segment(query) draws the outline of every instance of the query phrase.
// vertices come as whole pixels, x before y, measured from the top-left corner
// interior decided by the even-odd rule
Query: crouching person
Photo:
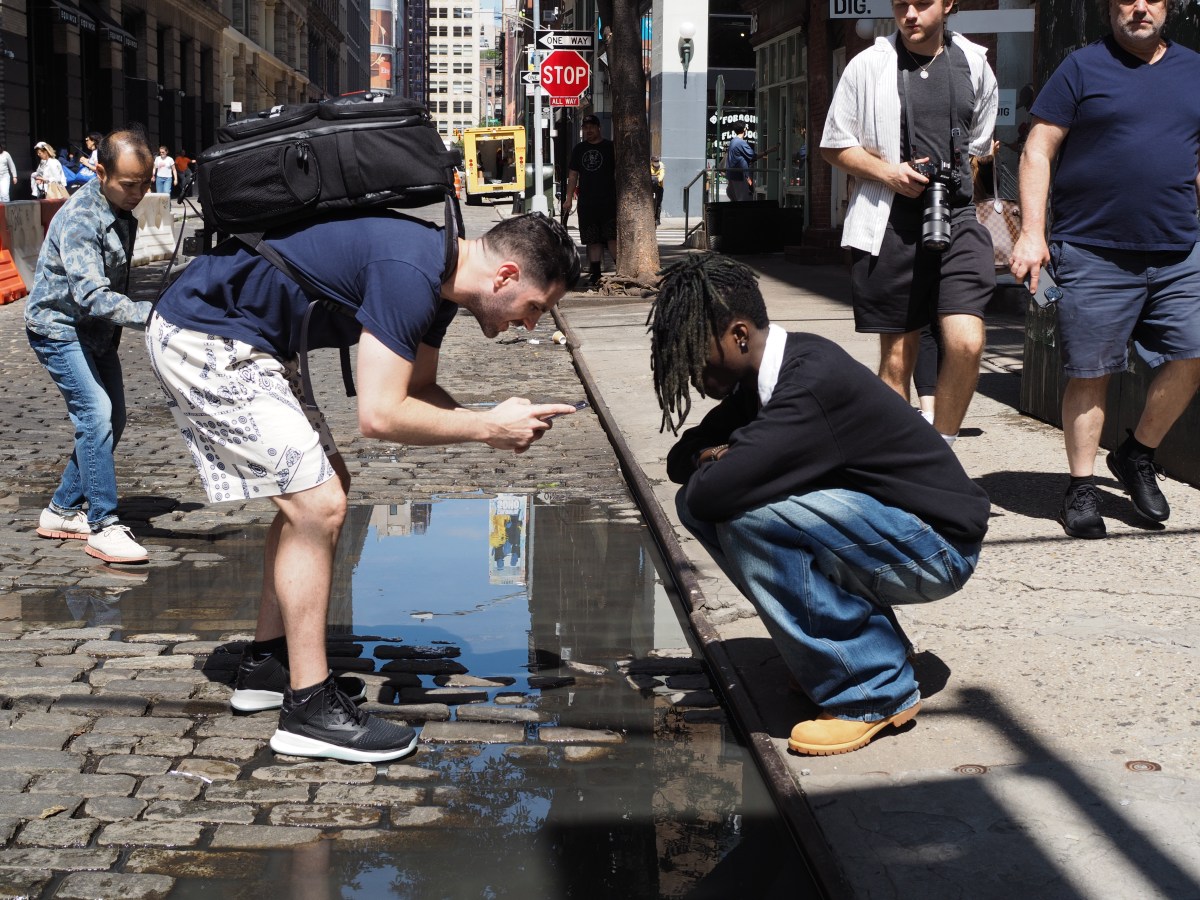
[[[676,496],[679,516],[758,611],[794,680],[821,710],[817,718],[796,724],[788,745],[799,754],[828,755],[860,749],[885,727],[905,725],[920,709],[920,692],[909,657],[910,646],[890,606],[942,599],[958,591],[973,573],[987,525],[989,498],[968,478],[950,448],[902,398],[830,340],[771,326],[753,271],[719,255],[699,254],[667,268],[650,317],[654,379],[664,425],[676,432],[690,410],[689,386],[722,402],[680,438],[668,456],[668,476],[683,487]]]
[[[352,702],[362,683],[330,676],[324,647],[334,556],[345,515],[350,476],[318,409],[304,406],[297,363],[309,300],[298,282],[240,243],[228,241],[191,264],[158,302],[146,335],[150,359],[212,502],[270,497],[278,509],[265,545],[262,593],[254,641],[245,648],[231,703],[242,711],[281,708],[278,728],[269,744],[278,753],[361,762],[386,761],[411,753],[418,738],[412,728],[364,713]],[[444,279],[445,239],[442,228],[387,211],[324,219],[268,233],[265,244],[318,292],[357,312],[351,317],[316,307],[307,323],[308,348],[358,344],[358,424],[363,435],[399,443],[431,445],[477,442],[521,453],[552,426],[549,417],[575,408],[511,398],[486,411],[462,408],[437,382],[439,351],[445,331],[461,306],[473,314],[489,338],[517,324],[531,329],[578,279],[580,261],[565,228],[537,213],[503,221],[478,240],[460,240],[457,261]]]

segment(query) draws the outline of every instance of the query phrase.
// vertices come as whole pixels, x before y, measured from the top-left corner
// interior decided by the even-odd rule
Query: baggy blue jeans
[[[909,645],[889,606],[938,600],[957,592],[973,573],[978,559],[978,546],[960,551],[917,517],[855,491],[832,488],[789,497],[755,508],[722,523],[699,522],[688,512],[682,489],[675,499],[681,522],[700,540],[726,574],[758,610],[782,658],[800,687],[822,710],[838,718],[875,722],[914,705],[921,697],[908,655]]]
[[[65,399],[69,416],[75,428],[74,449],[49,506],[59,514],[69,514],[82,508],[86,500],[88,508],[88,522],[94,532],[118,521],[114,450],[125,426],[126,412],[121,365],[117,346],[98,352],[77,341],[56,341],[27,330],[28,342]]]

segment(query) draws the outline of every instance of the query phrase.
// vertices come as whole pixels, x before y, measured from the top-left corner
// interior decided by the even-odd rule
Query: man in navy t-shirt
[[[414,730],[362,713],[343,689],[356,692],[363,686],[330,677],[325,654],[325,633],[334,553],[346,512],[349,474],[318,409],[303,402],[297,358],[299,350],[358,343],[358,422],[364,436],[419,445],[477,442],[521,453],[546,432],[552,415],[574,412],[574,407],[511,398],[488,410],[463,409],[437,382],[439,346],[459,306],[471,312],[488,338],[519,324],[530,330],[578,279],[580,266],[575,246],[561,225],[537,213],[505,220],[478,240],[459,240],[457,258],[447,274],[445,232],[434,225],[388,211],[318,220],[268,233],[267,244],[297,273],[344,313],[314,305],[304,341],[301,330],[311,302],[298,282],[236,240],[193,262],[159,300],[147,329],[147,346],[153,366],[212,502],[269,497],[279,509],[266,542],[262,597],[254,641],[246,647],[230,702],[240,711],[282,708],[271,748],[284,754],[373,763],[405,756],[416,746]]]
[[[1064,370],[1069,379],[1062,403],[1063,428],[1071,479],[1058,518],[1068,535],[1087,539],[1107,536],[1093,474],[1104,418],[1109,375],[1127,368],[1127,343],[1132,336],[1140,355],[1157,371],[1138,425],[1106,462],[1141,516],[1156,523],[1168,519],[1170,508],[1158,485],[1154,451],[1194,396],[1200,381],[1200,250],[1196,204],[1200,190],[1200,55],[1164,38],[1163,27],[1180,0],[1150,0],[1133,4],[1109,0],[1112,35],[1069,55],[1048,81],[1031,109],[1034,119],[1020,164],[1020,186],[1023,227],[1010,264],[1013,274],[1035,292],[1044,265],[1060,291],[1058,321]],[[1045,214],[1052,164],[1057,158],[1050,201],[1053,216],[1049,246],[1045,239]]]

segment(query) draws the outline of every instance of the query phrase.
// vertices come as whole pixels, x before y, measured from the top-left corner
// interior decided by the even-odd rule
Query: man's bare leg
[[[1156,374],[1147,393],[1146,403],[1134,433],[1135,440],[1149,448],[1157,448],[1168,432],[1188,406],[1200,387],[1200,359],[1171,360],[1162,365]]]
[[[324,681],[328,674],[325,646],[327,619],[334,556],[346,510],[346,490],[349,480],[341,457],[330,458],[339,476],[311,489],[272,498],[279,510],[269,531],[265,556],[263,588],[255,640],[268,640],[283,633],[288,639],[290,685],[294,691]]]
[[[1105,417],[1105,405],[1109,375],[1096,378],[1070,378],[1065,390],[1062,403],[1063,432],[1070,474],[1075,478],[1092,477]]]
[[[880,361],[878,374],[881,379],[907,401],[910,399],[910,385],[919,347],[920,330],[898,334],[880,334]]]
[[[979,317],[965,314],[940,316],[942,341],[941,350],[942,354],[935,395],[934,427],[940,434],[957,435],[976,389],[985,339],[984,321]]]

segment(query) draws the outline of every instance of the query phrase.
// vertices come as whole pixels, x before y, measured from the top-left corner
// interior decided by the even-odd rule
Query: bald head
[[[114,131],[103,137],[99,142],[96,173],[101,185],[101,191],[113,208],[130,211],[138,204],[153,184],[153,157],[143,133],[132,130]]]

